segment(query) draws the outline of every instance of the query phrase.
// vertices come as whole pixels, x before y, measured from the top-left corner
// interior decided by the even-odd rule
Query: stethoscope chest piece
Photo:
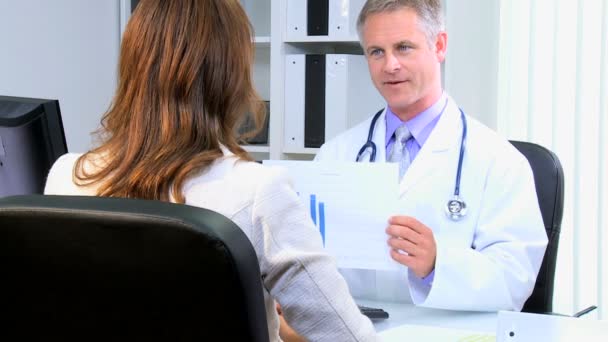
[[[459,220],[466,215],[467,209],[466,204],[463,199],[458,196],[455,196],[447,202],[446,207],[446,213],[449,218],[455,221]]]

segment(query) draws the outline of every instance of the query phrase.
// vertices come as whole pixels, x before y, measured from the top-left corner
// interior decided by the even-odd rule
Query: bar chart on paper
[[[398,200],[397,185],[398,173],[397,166],[390,163],[367,164],[357,163],[290,161],[283,160],[279,161],[264,161],[265,165],[285,167],[293,180],[295,189],[319,232],[326,251],[334,257],[339,267],[351,268],[390,270],[394,269],[398,266],[390,257],[385,230],[388,217],[394,213]]]

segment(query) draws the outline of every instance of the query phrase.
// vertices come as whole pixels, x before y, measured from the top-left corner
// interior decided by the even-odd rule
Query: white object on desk
[[[395,214],[398,201],[398,165],[391,163],[320,162],[276,160],[266,160],[263,165],[284,166],[294,180],[294,185],[304,205],[308,207],[310,214],[321,233],[326,251],[335,258],[339,267],[384,270],[394,270],[400,266],[391,259],[385,230],[390,216]]]
[[[608,341],[608,321],[569,317],[515,312],[502,311],[498,313],[498,320],[496,337],[498,342],[517,342],[558,341]]]
[[[457,329],[427,326],[417,325],[403,325],[395,328],[384,331],[378,334],[384,342],[418,341],[433,342],[495,342],[496,338],[494,334],[481,332]]]

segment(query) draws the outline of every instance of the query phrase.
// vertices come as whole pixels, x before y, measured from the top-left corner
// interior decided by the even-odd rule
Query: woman
[[[375,333],[369,320],[360,314],[333,262],[323,251],[320,238],[285,174],[254,163],[238,144],[233,133],[235,126],[246,111],[261,113],[260,100],[252,87],[251,68],[253,59],[252,28],[238,0],[179,0],[165,1],[145,0],[140,2],[125,31],[121,48],[118,87],[112,104],[102,120],[100,146],[82,155],[68,154],[59,159],[50,172],[45,190],[46,194],[84,195],[151,199],[181,203],[212,209],[232,219],[249,237],[257,253],[265,292],[265,302],[271,340],[279,341],[279,320],[275,307],[275,300],[281,304],[283,314],[298,334],[311,341],[362,341],[375,340]]]

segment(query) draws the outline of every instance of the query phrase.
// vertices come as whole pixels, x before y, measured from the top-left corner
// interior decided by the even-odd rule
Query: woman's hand
[[[282,314],[281,306],[277,302],[276,306],[277,312],[279,316],[280,323],[279,334],[280,338],[285,342],[306,342],[306,340],[291,328],[287,323]]]

